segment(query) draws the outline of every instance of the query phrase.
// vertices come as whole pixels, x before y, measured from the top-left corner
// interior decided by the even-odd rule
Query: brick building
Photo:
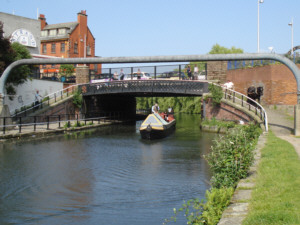
[[[87,15],[85,10],[83,10],[77,14],[77,22],[71,22],[55,24],[47,24],[45,16],[41,13],[39,18],[41,25],[41,39],[40,54],[45,55],[57,57],[70,58],[76,58],[95,57],[95,39],[87,24]],[[44,66],[41,72],[44,73],[52,73],[57,74],[60,65],[50,65],[48,66]],[[101,71],[101,64],[92,64],[88,65],[91,71],[98,73]]]
[[[259,87],[263,87],[264,92],[261,98],[261,103],[268,105],[297,105],[297,86],[295,77],[292,73],[285,65],[281,64],[274,64],[257,66],[248,68],[246,67],[238,69],[232,69],[228,70],[227,66],[227,62],[207,62],[207,76],[209,80],[219,80],[221,84],[227,81],[225,80],[231,80],[234,84],[234,89],[239,92],[247,95],[247,90],[250,86]],[[299,64],[296,65],[300,68]]]

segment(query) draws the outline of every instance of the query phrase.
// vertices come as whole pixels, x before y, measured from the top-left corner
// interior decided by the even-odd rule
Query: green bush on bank
[[[187,224],[206,225],[213,225],[217,224],[222,215],[223,211],[229,204],[235,188],[238,182],[241,178],[245,178],[248,174],[249,169],[253,162],[254,156],[254,151],[258,138],[261,133],[261,128],[257,125],[252,124],[241,126],[237,125],[226,134],[227,135],[220,136],[214,141],[209,154],[204,156],[210,166],[213,175],[211,179],[212,188],[206,192],[206,203],[197,199],[190,200],[178,210],[174,209],[174,215],[170,220],[166,220],[166,222],[172,221],[176,221],[176,217],[178,213],[183,211],[187,219]]]
[[[219,188],[224,187],[235,187],[239,180],[246,177],[249,169],[253,162],[254,156],[253,150],[256,144],[258,138],[262,130],[257,126],[251,124],[247,126],[238,126],[230,130],[225,136],[220,136],[213,142],[213,146],[211,148],[211,152],[207,155],[205,157],[209,164],[211,170],[213,174],[211,181],[213,187]]]

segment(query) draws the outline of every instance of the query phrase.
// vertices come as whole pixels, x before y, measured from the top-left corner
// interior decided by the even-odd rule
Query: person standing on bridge
[[[119,78],[119,80],[124,80],[124,77],[125,75],[122,68],[120,71]]]
[[[188,79],[191,80],[192,75],[192,71],[191,70],[190,65],[188,65],[187,70]]]
[[[141,73],[140,69],[138,69],[137,74],[137,79],[141,79]]]
[[[197,65],[195,65],[194,68],[194,73],[193,80],[197,80],[198,78],[199,70]]]

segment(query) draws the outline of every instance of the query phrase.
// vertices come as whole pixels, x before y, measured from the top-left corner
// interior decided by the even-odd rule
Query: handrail
[[[225,99],[231,99],[236,105],[236,101],[240,101],[242,107],[247,107],[249,111],[252,111],[252,108],[256,115],[257,115],[259,109],[261,118],[264,123],[266,133],[267,131],[268,133],[268,121],[267,114],[265,110],[262,105],[261,105],[257,102],[251,98],[239,92],[233,90],[211,82],[208,83],[221,87],[225,94]],[[252,103],[254,104],[252,104],[248,103],[248,101]],[[242,98],[238,98],[239,95]]]
[[[76,89],[79,84],[75,84],[63,89],[50,94],[43,97],[43,99],[47,99],[46,102],[47,100],[49,105],[50,103],[50,101],[54,99],[54,102],[56,102],[56,98],[59,98],[63,99],[64,95],[66,95],[68,96],[70,92],[72,92]],[[40,103],[36,105],[35,106],[35,101],[34,101],[24,105],[18,109],[11,110],[10,113],[13,117],[14,117],[27,112],[31,110],[33,111],[37,108],[42,108],[43,104],[43,101],[40,101]],[[22,108],[25,108],[23,111]],[[21,110],[18,112],[16,111]]]

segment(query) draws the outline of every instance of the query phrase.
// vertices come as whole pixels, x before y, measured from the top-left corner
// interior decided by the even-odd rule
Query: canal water
[[[112,224],[121,225],[162,224],[165,218],[170,218],[173,214],[173,208],[179,208],[185,200],[193,198],[203,198],[207,189],[209,189],[210,172],[203,155],[209,152],[214,134],[202,133],[199,129],[199,115],[190,115],[182,114],[176,116],[177,124],[175,133],[165,139],[154,141],[142,141],[138,130],[141,120],[134,125],[118,125],[107,127],[103,127],[95,131],[90,131],[52,137],[45,139],[29,140],[20,142],[0,144],[0,224]],[[180,216],[176,224],[186,224],[185,218]]]

